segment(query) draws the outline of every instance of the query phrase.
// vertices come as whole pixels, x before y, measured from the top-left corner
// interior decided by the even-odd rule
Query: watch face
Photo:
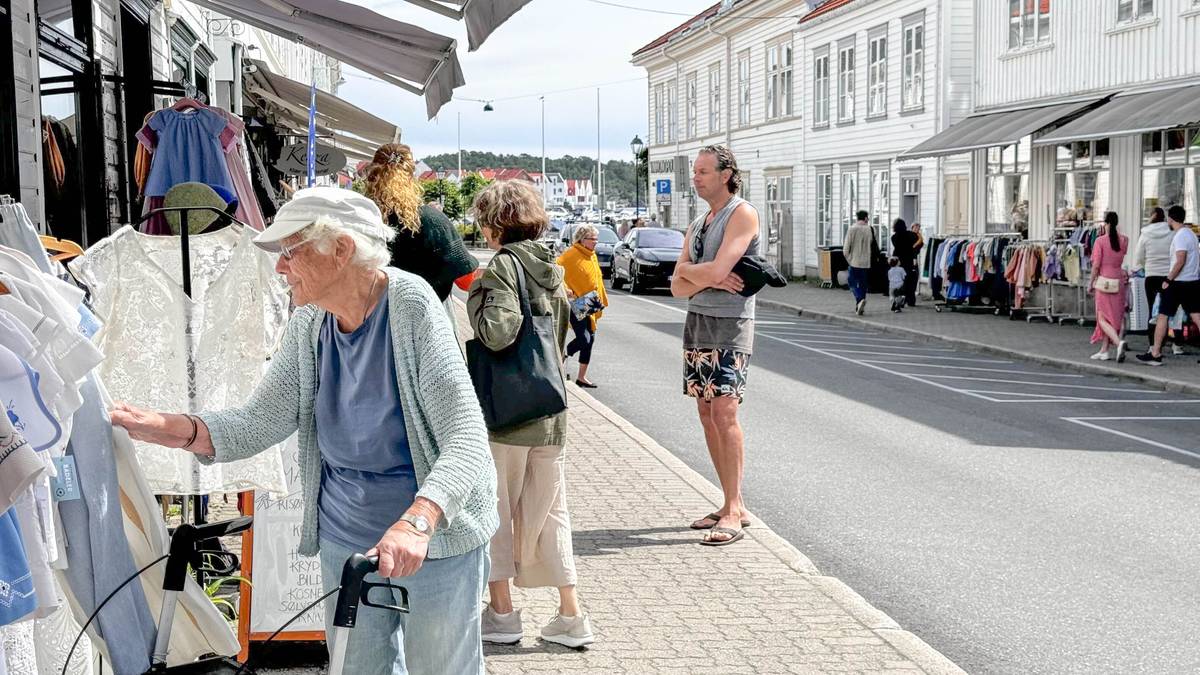
[[[410,520],[410,521],[418,531],[425,533],[429,530],[429,524],[427,519],[423,516],[416,516]]]

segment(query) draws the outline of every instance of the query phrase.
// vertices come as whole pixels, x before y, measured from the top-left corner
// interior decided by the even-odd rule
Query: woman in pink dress
[[[1089,358],[1096,360],[1111,360],[1110,347],[1116,346],[1116,360],[1123,363],[1128,345],[1122,338],[1124,318],[1127,308],[1127,292],[1128,276],[1122,265],[1128,250],[1128,237],[1119,234],[1117,213],[1109,211],[1105,215],[1104,235],[1098,238],[1093,248],[1092,268],[1089,288],[1095,299],[1097,324],[1090,343],[1100,343],[1100,350]],[[1112,280],[1117,282],[1113,292],[1106,292],[1105,283]],[[1103,280],[1098,289],[1097,280]]]

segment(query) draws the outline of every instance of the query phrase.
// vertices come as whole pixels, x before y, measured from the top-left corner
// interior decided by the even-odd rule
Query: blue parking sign
[[[656,194],[662,195],[667,194],[671,194],[671,179],[658,179],[656,182]]]

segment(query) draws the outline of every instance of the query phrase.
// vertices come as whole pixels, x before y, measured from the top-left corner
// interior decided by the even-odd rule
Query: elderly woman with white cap
[[[479,602],[488,574],[487,544],[497,527],[496,476],[482,414],[447,316],[430,286],[417,276],[387,266],[393,234],[373,201],[347,189],[318,187],[298,191],[254,243],[280,255],[275,270],[286,278],[296,307],[280,347],[252,398],[241,408],[193,415],[158,413],[118,404],[111,419],[138,439],[187,450],[206,461],[227,462],[252,456],[298,432],[304,507],[300,554],[319,555],[326,590],[336,587],[344,561],[355,552],[377,553],[381,577],[405,577],[411,611],[408,615],[362,606],[355,629],[349,632],[345,673],[483,673]],[[332,622],[332,599],[326,609],[327,628]]]

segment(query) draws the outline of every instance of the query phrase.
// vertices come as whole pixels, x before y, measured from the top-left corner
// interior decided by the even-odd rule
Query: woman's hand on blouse
[[[173,448],[183,448],[192,437],[192,419],[196,424],[196,437],[186,449],[198,455],[210,456],[214,454],[207,426],[197,418],[190,418],[186,415],[162,413],[146,410],[118,401],[110,412],[111,424],[125,428],[130,437],[135,440]]]
[[[430,538],[416,531],[406,521],[401,521],[389,528],[376,546],[367,553],[367,557],[378,555],[378,572],[383,578],[409,576],[416,573],[421,567],[426,557]]]

